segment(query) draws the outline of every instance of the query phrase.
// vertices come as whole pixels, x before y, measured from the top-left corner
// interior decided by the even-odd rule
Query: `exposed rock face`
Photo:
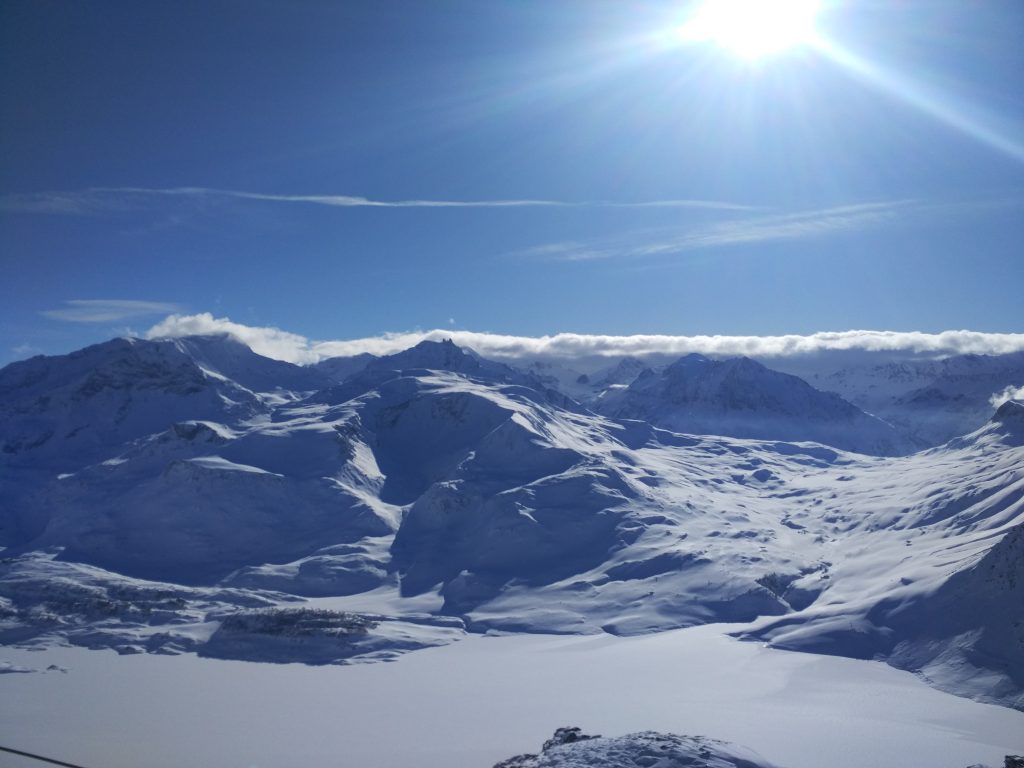
[[[648,768],[773,768],[770,764],[749,750],[723,742],[702,737],[681,736],[650,731],[612,738],[584,735],[579,727],[564,727],[556,730],[554,736],[545,742],[540,754],[522,754],[500,762],[493,768],[636,768],[642,766]]]

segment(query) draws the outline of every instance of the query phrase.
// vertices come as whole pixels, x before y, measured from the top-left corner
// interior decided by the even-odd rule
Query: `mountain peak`
[[[688,378],[696,375],[700,375],[699,372],[705,369],[715,362],[698,353],[691,353],[681,357],[677,360],[665,367],[662,372],[662,376],[670,379],[679,377]]]
[[[165,339],[158,339],[158,341],[170,341],[175,342],[181,345],[207,348],[211,347],[224,346],[236,348],[243,347],[251,351],[251,347],[236,336],[226,332],[219,332],[217,333],[188,335],[188,336],[173,337]]]
[[[698,353],[691,353],[680,358],[665,368],[663,373],[666,377],[691,379],[712,376],[738,375],[747,377],[774,376],[789,376],[768,368],[760,363],[748,357],[743,356],[733,357],[722,360],[714,360]]]
[[[481,363],[475,354],[455,344],[449,337],[440,341],[424,340],[410,348],[398,353],[381,357],[371,362],[367,368],[398,370],[414,369],[445,370],[457,372],[471,372],[480,369]]]
[[[702,354],[693,352],[680,357],[677,363],[696,364],[712,362],[710,358]]]
[[[726,365],[745,370],[755,371],[770,370],[762,364],[746,356],[738,356],[724,361]]]
[[[442,351],[446,354],[452,354],[465,355],[469,354],[468,350],[456,345],[452,339],[449,337],[438,341],[426,339],[413,346],[410,350],[417,350],[423,352],[438,351]]]
[[[594,386],[600,389],[605,389],[612,386],[628,385],[649,367],[645,362],[636,357],[628,356],[621,359],[612,366],[602,369],[589,376],[581,377],[580,383],[586,383],[595,382]]]
[[[1008,400],[999,407],[991,419],[991,423],[999,425],[1005,430],[1005,438],[1012,444],[1020,444],[1024,439],[1024,402],[1017,400]]]
[[[212,372],[225,377],[253,391],[265,392],[280,388],[298,391],[309,391],[322,388],[329,384],[328,377],[315,368],[306,368],[287,362],[267,357],[256,352],[246,343],[231,333],[195,335],[143,343],[163,344],[190,359],[206,373]]]
[[[1024,424],[1024,402],[1011,399],[1002,404],[997,410],[992,419],[1002,423],[1011,423]]]

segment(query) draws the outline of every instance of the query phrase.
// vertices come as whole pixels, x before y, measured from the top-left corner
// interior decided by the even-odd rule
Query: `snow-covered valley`
[[[772,765],[796,768],[903,768],[908,765],[955,768],[981,763],[997,768],[1005,755],[1022,752],[1024,713],[940,693],[909,674],[872,662],[774,650],[729,639],[721,627],[709,626],[636,637],[521,635],[510,637],[469,637],[457,643],[407,654],[394,663],[320,667],[247,663],[183,656],[127,655],[57,647],[38,652],[3,649],[15,664],[41,672],[0,675],[0,734],[23,749],[90,766],[170,768],[185,765],[201,768],[329,765],[344,768],[486,768],[517,753],[535,752],[558,726],[576,724],[589,732],[613,736],[650,729],[711,737],[746,746]],[[5,757],[2,765],[19,768],[32,764]]]
[[[494,363],[448,342],[426,342],[397,355],[297,366],[261,357],[228,336],[150,341],[119,339],[58,358],[37,358],[0,369],[0,651],[4,738],[37,750],[107,765],[132,765],[133,739],[76,750],[75,726],[57,739],[50,724],[108,687],[116,692],[91,716],[161,743],[169,765],[282,765],[334,756],[347,765],[481,765],[536,748],[557,726],[574,725],[613,736],[652,729],[735,740],[781,766],[842,765],[965,765],[1024,749],[1024,714],[1024,693],[1024,404],[1008,399],[959,437],[911,454],[928,430],[907,428],[921,412],[910,407],[898,420],[751,361],[717,361],[691,356],[656,371],[627,361],[569,387],[549,372]],[[962,421],[1022,370],[1009,354],[971,379],[974,404],[954,414]],[[192,738],[200,712],[223,721],[223,738]],[[273,733],[284,700],[300,701],[292,734]],[[209,701],[192,714],[184,702],[201,687]],[[139,706],[155,694],[167,716]],[[243,726],[261,734],[241,748]],[[950,363],[935,374],[955,381]]]

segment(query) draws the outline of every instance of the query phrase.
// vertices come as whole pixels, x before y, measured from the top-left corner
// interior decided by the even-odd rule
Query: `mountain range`
[[[1010,398],[963,434],[914,453],[916,443],[939,435],[919,394],[930,387],[974,401],[1014,382],[1020,360],[965,359],[905,373],[892,369],[841,377],[850,395],[889,407],[868,412],[841,395],[745,358],[718,360],[692,355],[658,368],[625,359],[594,375],[494,363],[449,342],[425,342],[393,356],[334,359],[305,368],[261,357],[229,336],[157,340],[117,339],[64,356],[32,358],[0,369],[0,642],[31,646],[59,641],[126,651],[185,652],[320,663],[364,655],[376,658],[480,631],[637,634],[712,622],[737,622],[736,635],[798,650],[874,658],[923,673],[936,686],[987,701],[1024,707],[1024,533],[1024,405]],[[353,612],[335,615],[302,614],[303,627],[330,640],[287,647],[270,640],[297,605],[342,595]],[[281,621],[245,618],[252,611],[283,611]]]

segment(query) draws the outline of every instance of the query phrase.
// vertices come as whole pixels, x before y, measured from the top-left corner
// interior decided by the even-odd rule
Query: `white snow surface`
[[[52,663],[67,670],[0,676],[0,735],[2,743],[89,766],[171,768],[275,768],[299,764],[345,768],[487,768],[515,754],[535,752],[558,725],[580,725],[588,733],[616,736],[648,729],[725,740],[754,751],[766,761],[786,768],[906,768],[960,768],[979,763],[1000,766],[1004,755],[1024,750],[1024,714],[938,692],[913,676],[878,663],[774,650],[726,638],[722,627],[710,626],[629,638],[565,636],[470,637],[460,642],[404,655],[393,663],[330,667],[255,664],[182,656],[132,655],[59,648],[36,652],[3,648],[3,655],[15,664],[43,669]]]

